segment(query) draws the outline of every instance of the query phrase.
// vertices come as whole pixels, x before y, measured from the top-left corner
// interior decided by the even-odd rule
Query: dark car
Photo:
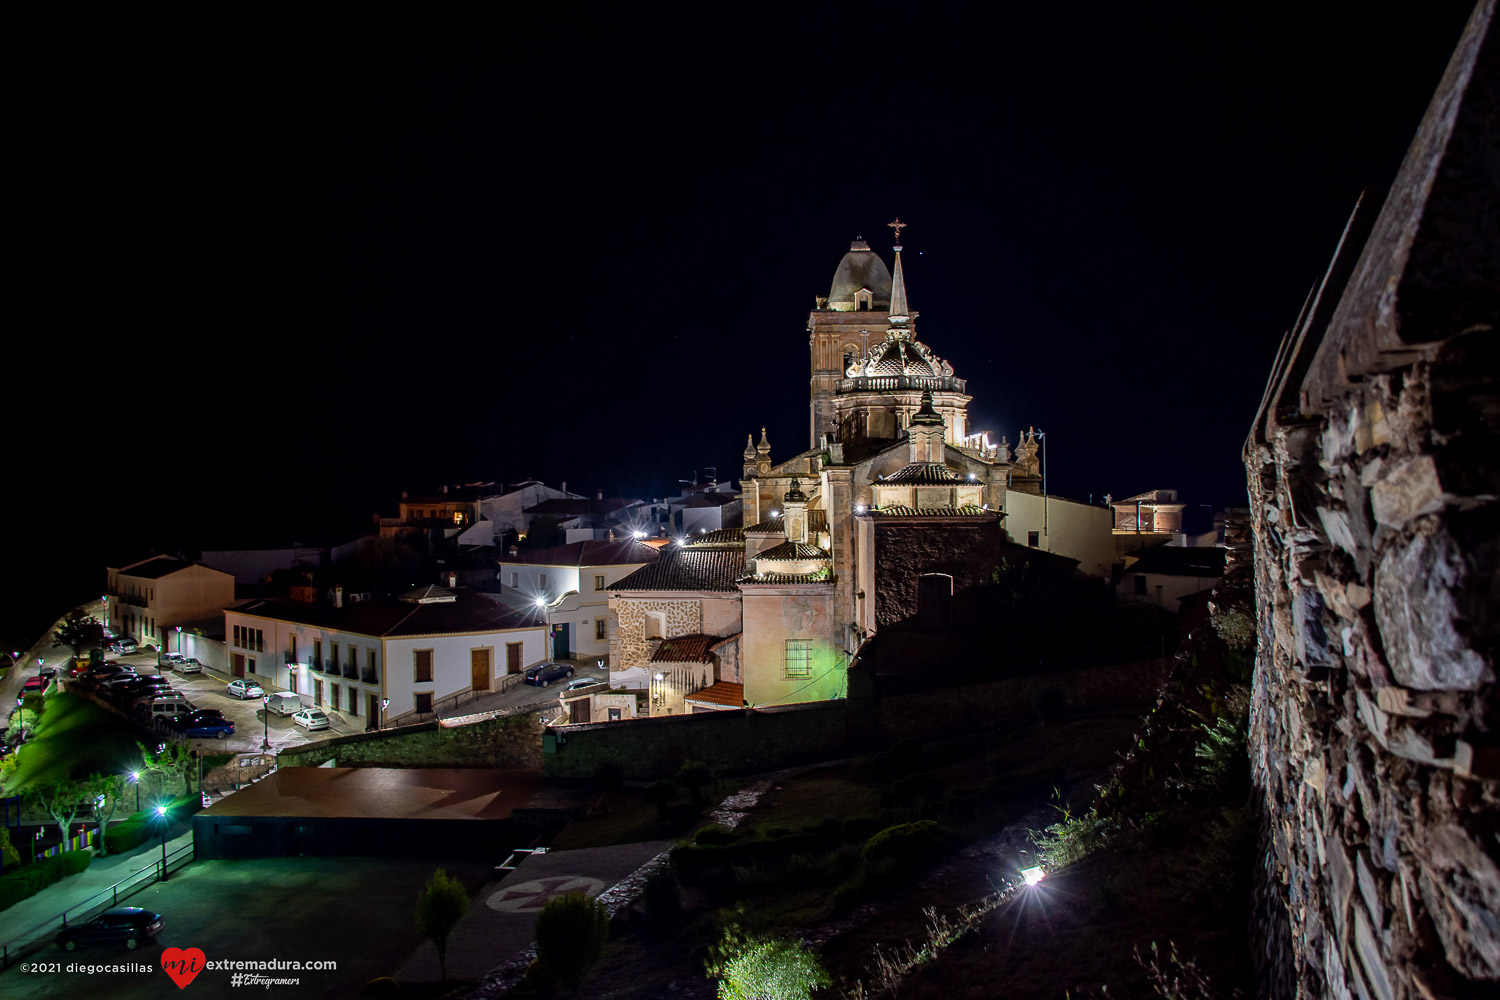
[[[48,678],[38,677],[26,679],[23,685],[22,690],[23,697],[28,694],[37,693],[43,693],[49,682]]]
[[[111,695],[117,695],[127,701],[151,693],[163,693],[172,689],[169,681],[152,678],[143,678],[111,686],[106,691]]]
[[[176,721],[180,723],[195,722],[223,722],[228,721],[221,711],[217,709],[196,709],[180,717]]]
[[[56,935],[55,941],[58,946],[71,951],[82,945],[101,943],[123,943],[127,948],[135,949],[160,932],[163,924],[162,915],[139,907],[121,907],[108,910],[89,922],[65,928]]]
[[[183,736],[190,738],[211,738],[223,739],[235,732],[234,722],[219,720],[204,719],[195,721],[187,720],[173,723],[173,730]]]
[[[524,683],[535,686],[546,687],[552,682],[572,677],[575,671],[570,665],[557,663],[543,663],[525,670]]]

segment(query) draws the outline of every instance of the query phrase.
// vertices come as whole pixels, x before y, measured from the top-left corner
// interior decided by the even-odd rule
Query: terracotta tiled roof
[[[826,560],[830,558],[828,554],[818,547],[804,543],[788,541],[756,554],[755,560],[798,560],[817,559]]]
[[[608,587],[609,592],[634,591],[683,590],[735,591],[735,581],[744,572],[745,558],[743,547],[693,546],[673,546],[663,551],[657,562],[645,566]]]
[[[521,551],[514,556],[506,555],[497,560],[502,564],[568,566],[595,566],[653,562],[660,556],[656,548],[631,539],[617,541],[585,540],[536,551]]]
[[[364,601],[337,608],[325,605],[305,605],[289,601],[267,600],[255,601],[228,610],[229,614],[245,615],[375,637],[477,633],[541,626],[541,621],[531,609],[514,609],[463,588],[458,588],[455,600],[421,604],[394,600]]]
[[[763,534],[770,533],[780,534],[784,532],[784,527],[782,519],[779,515],[742,529],[746,534],[755,533]]]
[[[980,506],[971,504],[958,507],[916,508],[901,506],[894,506],[870,510],[869,514],[875,516],[983,516],[997,517],[1002,516],[1001,512],[988,510]]]
[[[688,635],[663,640],[651,656],[651,663],[713,663],[711,652],[712,647],[718,643],[721,637],[704,635]]]
[[[907,466],[890,475],[878,480],[875,485],[935,484],[946,485],[965,481],[945,465],[933,463],[916,463]]]
[[[826,512],[820,509],[808,511],[808,525],[810,533],[814,533],[828,530],[828,524]]]
[[[744,689],[742,684],[720,681],[686,697],[685,701],[739,708],[744,707]]]
[[[743,528],[721,528],[692,537],[691,546],[725,544],[743,544],[745,532]]]
[[[748,574],[740,578],[740,583],[759,584],[791,584],[824,583],[832,586],[832,578],[827,573],[826,569],[821,569],[815,573],[802,574],[782,573]]]

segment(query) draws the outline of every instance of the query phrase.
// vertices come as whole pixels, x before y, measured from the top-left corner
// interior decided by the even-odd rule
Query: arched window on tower
[[[860,351],[858,345],[851,343],[846,343],[843,348],[843,372],[846,376],[850,368],[860,356]]]
[[[855,293],[856,311],[870,311],[872,307],[873,297],[871,291],[867,288],[862,288]]]

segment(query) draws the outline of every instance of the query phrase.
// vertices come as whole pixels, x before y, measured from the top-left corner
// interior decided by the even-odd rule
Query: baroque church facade
[[[613,683],[647,690],[650,715],[819,701],[846,695],[848,666],[863,643],[881,629],[931,613],[952,596],[954,554],[937,545],[928,555],[886,566],[882,580],[899,571],[912,601],[877,600],[877,539],[924,531],[931,537],[966,537],[965,532],[1001,541],[1008,493],[1041,494],[1036,437],[1023,435],[1014,450],[969,427],[967,383],[916,335],[917,313],[908,306],[900,244],[891,269],[864,241],[854,241],[835,272],[828,296],[817,296],[807,324],[812,359],[809,447],[777,462],[765,433],[747,440],[740,484],[746,527],[715,531],[671,545],[660,560],[611,585],[611,670]]]

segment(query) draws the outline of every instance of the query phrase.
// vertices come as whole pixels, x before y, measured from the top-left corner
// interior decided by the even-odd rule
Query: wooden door
[[[486,648],[471,649],[471,689],[477,691],[491,689],[491,648]]]
[[[508,643],[506,648],[507,662],[506,669],[507,673],[517,673],[521,671],[522,667],[522,655],[523,643]]]
[[[244,677],[246,672],[245,669],[245,655],[236,652],[233,656],[233,663],[232,672],[234,677]]]

